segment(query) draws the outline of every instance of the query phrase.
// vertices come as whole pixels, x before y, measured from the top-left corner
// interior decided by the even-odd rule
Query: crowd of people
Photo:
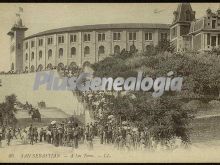
[[[115,149],[122,150],[146,150],[169,149],[173,149],[181,146],[181,140],[177,138],[169,141],[159,141],[153,138],[150,134],[147,128],[141,128],[135,127],[126,122],[119,126],[111,124],[112,123],[98,124],[97,122],[93,123],[88,123],[84,126],[80,126],[76,123],[69,122],[67,123],[62,122],[60,123],[52,123],[47,126],[38,128],[33,126],[32,124],[28,127],[22,129],[18,128],[5,127],[3,126],[0,130],[0,148],[1,146],[1,141],[5,139],[9,146],[13,138],[14,139],[21,139],[22,144],[29,144],[33,145],[40,142],[51,144],[57,147],[62,146],[71,147],[75,149],[79,148],[79,144],[86,144],[89,150],[93,149],[93,140],[96,136],[100,141],[100,145],[113,145]]]
[[[148,128],[146,127],[141,127],[133,126],[133,125],[126,122],[124,123],[126,124],[119,125],[121,126],[110,124],[112,123],[106,123],[105,125],[101,125],[99,128],[100,143],[103,144],[113,144],[116,149],[121,150],[125,150],[129,151],[140,150],[144,151],[149,150],[147,151],[166,150],[175,149],[181,147],[185,147],[180,138],[176,137],[172,139],[168,140],[159,140],[152,136]]]
[[[63,122],[59,123],[55,123],[55,122],[43,127],[34,127],[32,124],[28,127],[22,129],[18,128],[7,127],[5,126],[0,127],[0,147],[2,146],[1,144],[2,140],[6,140],[8,146],[9,145],[11,144],[12,139],[20,139],[23,145],[24,144],[29,144],[33,145],[36,143],[41,142],[45,142],[51,144],[52,144],[57,147],[60,146],[65,146],[72,147],[76,149],[78,148],[80,142],[82,143],[87,142],[89,150],[93,148],[93,144],[92,141],[95,135],[97,135],[97,131],[93,131],[95,130],[95,124],[91,123],[89,125],[88,123],[86,127],[79,126],[78,123],[74,123],[70,122],[66,123]]]

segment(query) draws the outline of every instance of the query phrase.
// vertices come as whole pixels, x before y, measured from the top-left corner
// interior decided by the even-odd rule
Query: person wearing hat
[[[52,134],[49,128],[47,128],[46,135],[46,139],[49,144],[51,143],[51,136]]]
[[[35,127],[34,132],[34,139],[37,144],[38,138],[38,132],[37,127]]]
[[[87,135],[87,140],[86,138],[87,142],[87,146],[89,150],[92,150],[93,148],[93,136],[91,132],[91,130]]]
[[[34,128],[30,127],[29,130],[30,144],[32,144],[33,146],[34,140]]]
[[[42,142],[42,137],[43,139],[44,132],[43,128],[41,128],[40,131],[40,142]]]
[[[58,129],[58,140],[59,146],[62,146],[63,144],[63,129],[64,128],[60,127]]]
[[[16,129],[14,127],[13,130],[13,138],[14,136],[17,140],[16,132]]]
[[[0,131],[0,149],[2,146],[2,141],[1,143],[2,139],[2,128]]]
[[[7,139],[7,145],[9,146],[12,138],[13,136],[12,137],[12,132],[11,128],[10,128],[7,133],[6,135]]]
[[[130,150],[131,149],[132,141],[132,136],[129,128],[126,135],[126,146],[127,150]]]
[[[73,131],[73,135],[74,147],[76,150],[78,147],[79,134],[79,130],[78,123],[77,124],[76,122],[75,127]]]
[[[25,144],[27,144],[27,131],[24,129],[21,134],[22,143]]]
[[[7,126],[3,125],[2,130],[2,140],[6,139],[5,138],[6,131],[6,127]]]

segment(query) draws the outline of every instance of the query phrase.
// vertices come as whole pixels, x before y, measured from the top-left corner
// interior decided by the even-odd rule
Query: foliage
[[[13,94],[5,97],[5,102],[1,103],[0,106],[0,121],[1,125],[14,125],[17,121],[16,116],[15,118],[15,114],[17,110],[15,107],[16,102],[17,100],[15,95]]]
[[[147,51],[141,55],[137,55],[137,52],[133,51],[133,52],[122,51],[121,54],[116,54],[101,61],[93,65],[92,66],[95,76],[104,77],[110,77],[114,78],[118,77],[122,77],[126,78],[132,76],[136,77],[138,71],[140,70],[149,76],[153,77],[166,76],[168,72],[173,71],[174,73],[173,77],[182,76],[184,81],[181,93],[167,92],[161,97],[156,99],[152,97],[150,92],[129,92],[124,95],[120,92],[113,92],[109,95],[98,92],[88,93],[81,93],[83,100],[87,103],[89,108],[94,114],[95,118],[103,122],[106,121],[109,115],[114,115],[119,125],[123,119],[143,127],[147,127],[153,137],[158,140],[168,140],[174,137],[180,137],[185,142],[190,142],[189,135],[189,124],[194,115],[201,106],[199,103],[202,98],[207,100],[207,96],[211,96],[211,99],[219,97],[220,81],[220,59],[216,53],[206,54],[190,52],[180,53],[172,53],[172,44],[168,42],[163,42],[154,47],[151,45],[147,47]],[[196,101],[187,103],[188,100],[199,99]],[[134,97],[129,97],[133,95]]]

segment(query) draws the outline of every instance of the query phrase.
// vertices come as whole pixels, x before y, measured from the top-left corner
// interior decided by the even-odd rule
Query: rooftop
[[[53,34],[58,33],[72,32],[77,31],[93,30],[114,29],[143,29],[147,28],[154,29],[169,29],[170,24],[164,24],[146,23],[122,23],[118,24],[102,24],[90,25],[78,26],[66,27],[54,29],[49,30],[41,32],[40,32],[36,34],[31,35],[25,38],[23,40],[35,37],[39,37],[40,36]]]

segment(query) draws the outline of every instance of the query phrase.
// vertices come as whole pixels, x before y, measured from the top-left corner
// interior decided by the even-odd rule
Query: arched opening
[[[25,72],[28,72],[28,67],[26,65],[25,70]]]
[[[135,45],[131,45],[130,47],[130,51],[133,52],[137,51],[136,50],[136,49]]]
[[[35,67],[32,65],[30,69],[31,72],[35,72]]]
[[[114,54],[119,54],[120,52],[120,46],[119,45],[115,45],[114,48]]]
[[[63,63],[59,63],[57,68],[58,70],[59,71],[63,69],[64,69],[64,64]]]
[[[51,63],[50,62],[47,66],[47,69],[52,69],[53,67]]]
[[[48,52],[48,59],[52,58],[52,51],[51,48]]]
[[[75,55],[76,55],[76,49],[77,48],[73,47],[71,49],[71,57]]]
[[[42,51],[39,51],[39,60],[43,59],[42,58]]]
[[[60,48],[59,51],[59,57],[60,59],[63,55],[63,48]]]
[[[101,55],[101,54],[105,54],[105,50],[104,46],[100,46],[98,50],[98,54]]]
[[[40,64],[37,69],[37,71],[42,71],[43,70],[43,66]]]
[[[85,61],[83,64],[83,68],[87,66],[90,67],[91,65],[89,61]]]
[[[34,60],[34,52],[32,52],[31,55],[31,60]]]
[[[71,62],[69,66],[69,69],[78,68],[77,64],[75,62]]]
[[[68,69],[72,71],[72,74],[76,72],[78,68],[77,64],[75,62],[71,62],[71,63],[68,68]]]
[[[90,55],[90,49],[87,45],[84,49],[84,56],[88,55],[89,53]]]
[[[11,66],[11,70],[14,70],[14,63],[12,63]]]

